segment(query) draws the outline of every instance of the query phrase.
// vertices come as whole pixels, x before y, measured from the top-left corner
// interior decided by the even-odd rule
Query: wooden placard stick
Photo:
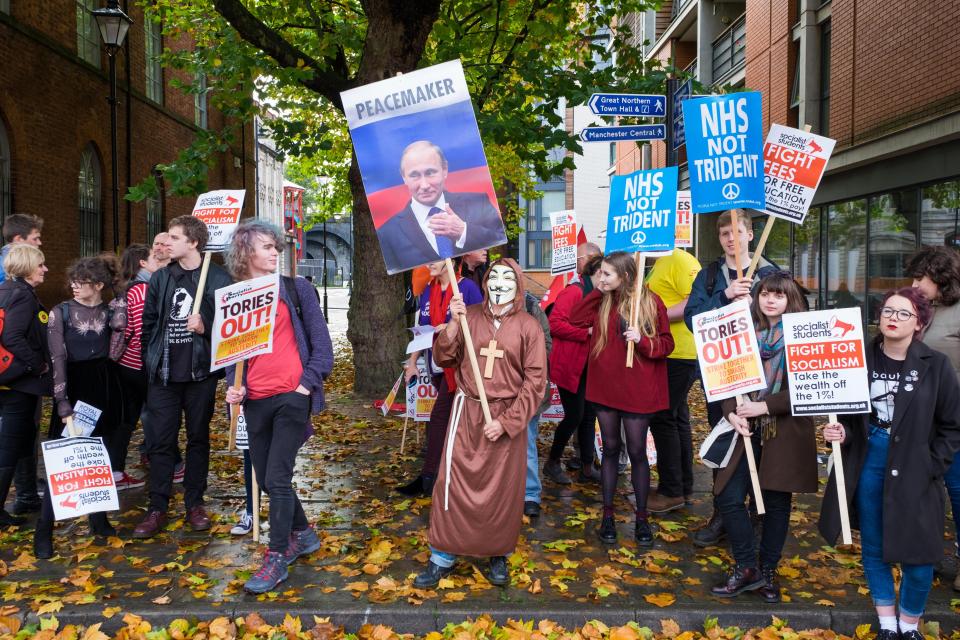
[[[752,436],[742,436],[745,452],[747,459],[750,476],[753,489],[755,502],[758,514],[765,514],[765,509],[756,464],[756,462],[751,440]],[[735,399],[739,407],[743,402],[743,396],[738,394]]]
[[[259,542],[260,534],[260,489],[254,467],[251,464],[251,478],[253,521],[253,538],[254,542]]]
[[[844,545],[851,545],[852,541],[850,521],[844,472],[840,442],[832,441],[833,462],[841,521],[842,539]],[[832,413],[828,415],[828,423],[837,423],[837,415]]]
[[[230,406],[230,412],[231,416],[228,445],[228,451],[234,450],[236,446],[236,432],[240,410],[240,406],[236,404]],[[236,364],[233,386],[237,388],[241,387],[243,383],[243,374],[245,361],[241,360]]]
[[[198,283],[193,305],[192,314],[196,314],[199,313],[202,301],[205,284],[211,260],[212,252],[208,251],[205,251]]]
[[[740,250],[739,218],[736,207],[731,210],[731,220],[735,251],[735,261],[737,278],[738,280],[743,277],[743,273]]]
[[[465,345],[468,356],[477,387],[482,409],[486,423],[489,423],[493,421],[490,411],[481,373],[467,320],[465,315],[461,315],[459,319],[464,338]],[[454,295],[460,295],[457,277],[451,258],[446,258],[445,263]]]
[[[637,277],[635,285],[634,299],[631,306],[630,313],[629,326],[634,327],[637,325],[639,312],[640,298],[642,293],[643,279],[643,274],[645,267],[645,262],[646,256],[641,252],[635,252],[635,261],[637,268]],[[634,360],[635,343],[632,341],[627,341],[627,346],[626,367],[632,368]]]
[[[80,431],[75,425],[74,419],[72,415],[66,418],[66,426],[67,430],[71,437],[77,437],[81,435]]]
[[[404,452],[406,435],[407,433],[407,428],[409,417],[407,414],[404,419],[400,452],[401,457]]]

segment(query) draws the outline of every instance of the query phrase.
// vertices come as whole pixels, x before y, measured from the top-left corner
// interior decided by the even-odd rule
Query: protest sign
[[[235,439],[235,445],[238,450],[249,450],[249,438],[247,430],[245,417],[243,411],[242,405],[241,404],[237,415]]]
[[[774,124],[770,128],[764,147],[764,175],[766,202],[765,212],[797,224],[802,224],[809,209],[835,144],[834,140],[805,131]]]
[[[418,351],[429,349],[432,345],[435,329],[432,325],[416,325],[409,328],[414,337],[408,344],[405,353],[408,355]]]
[[[721,96],[709,96],[685,99],[682,104],[692,200],[693,213],[698,214],[724,210],[736,207],[763,209],[765,204],[764,179],[761,160],[763,154],[761,93],[747,92]]]
[[[385,418],[389,413],[398,394],[400,386],[404,380],[405,374],[401,373],[391,390],[383,401],[381,408],[382,414]]]
[[[870,392],[865,357],[861,312],[860,308],[843,308],[807,312],[783,314],[784,343],[792,413],[796,415],[863,413],[870,409]]]
[[[72,437],[42,442],[41,447],[56,521],[93,513],[119,509],[116,487],[108,454],[102,438]]]
[[[203,250],[207,252],[217,252],[224,251],[229,244],[233,233],[239,222],[246,191],[242,190],[220,190],[204,193],[199,196],[191,215],[200,219],[206,224],[208,232],[208,240]]]
[[[272,274],[237,283],[216,290],[215,295],[216,306],[211,341],[211,372],[254,356],[273,352],[273,330],[279,293],[279,274]]]
[[[556,275],[575,272],[577,260],[577,227],[575,213],[572,209],[550,213],[552,242],[551,275]]]
[[[757,340],[748,301],[743,300],[712,310],[694,316],[692,322],[694,336],[706,400],[712,402],[766,388]]]
[[[675,218],[677,174],[677,167],[666,167],[659,169],[640,171],[624,176],[613,176],[611,181],[605,252],[608,255],[616,251],[639,252],[671,252],[675,242]]]
[[[690,191],[688,190],[677,190],[676,218],[676,228],[675,232],[676,244],[675,246],[679,248],[693,248],[693,243],[694,221],[692,213]]]
[[[82,401],[77,401],[74,407],[73,420],[75,429],[74,433],[69,432],[69,427],[65,426],[61,434],[62,437],[70,437],[74,435],[85,436],[90,436],[95,429],[99,419],[103,411]]]
[[[549,382],[550,388],[550,406],[540,414],[540,422],[546,422],[557,423],[563,420],[564,414],[563,407],[560,398],[558,387],[553,382]]]
[[[415,422],[428,422],[438,395],[437,389],[432,383],[432,375],[422,357],[417,360],[418,373],[414,384],[407,387],[407,417],[413,418]]]
[[[458,59],[365,85],[340,94],[387,272],[393,274],[424,264],[503,244],[506,237],[462,66]]]

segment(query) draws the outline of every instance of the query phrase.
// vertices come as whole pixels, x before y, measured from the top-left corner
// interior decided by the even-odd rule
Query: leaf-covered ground
[[[402,419],[383,418],[368,400],[353,398],[349,349],[339,346],[337,368],[329,382],[329,410],[314,421],[317,433],[299,453],[296,488],[323,541],[322,549],[292,566],[289,578],[276,591],[256,597],[244,594],[241,586],[258,564],[264,548],[248,537],[235,538],[229,532],[243,499],[241,454],[226,452],[227,421],[219,412],[212,430],[212,460],[208,507],[216,522],[211,532],[195,533],[184,527],[182,493],[178,487],[167,530],[150,541],[132,541],[130,533],[143,514],[146,497],[144,489],[121,492],[121,513],[110,515],[120,531],[119,537],[99,541],[89,536],[84,519],[59,523],[54,541],[59,555],[50,561],[38,561],[31,554],[31,529],[0,531],[0,624],[13,631],[11,619],[82,613],[89,619],[102,617],[111,629],[129,612],[169,610],[167,621],[220,607],[227,616],[202,627],[203,635],[225,637],[209,628],[216,623],[240,634],[267,635],[282,628],[262,631],[255,619],[235,627],[234,613],[294,610],[316,612],[432,609],[484,613],[506,607],[528,612],[574,610],[578,607],[657,610],[666,619],[685,607],[704,607],[719,614],[739,607],[760,612],[773,611],[750,593],[729,601],[710,597],[708,587],[721,580],[731,559],[726,546],[697,549],[690,539],[710,511],[710,474],[698,465],[695,504],[654,520],[656,544],[647,551],[634,544],[630,485],[622,476],[617,505],[620,545],[603,547],[594,535],[600,509],[599,486],[578,484],[563,487],[544,481],[542,517],[525,523],[516,552],[510,557],[511,583],[505,590],[491,586],[482,575],[483,562],[461,561],[455,573],[435,590],[414,590],[411,579],[428,559],[426,528],[430,499],[407,499],[391,490],[416,474],[420,462],[415,428],[411,422],[405,455],[399,453]],[[863,611],[863,623],[872,621],[857,549],[826,547],[814,528],[819,495],[799,498],[780,572],[784,603],[776,612],[806,608]],[[935,581],[929,610],[946,614],[945,628],[957,626],[960,598],[951,589],[952,576]],[[540,627],[500,626],[491,637],[554,639],[568,633],[544,621]],[[632,640],[648,632],[624,627],[610,632],[601,626],[579,630],[580,637]],[[690,397],[698,442],[707,430],[697,387]],[[362,636],[385,640],[395,635],[390,628],[372,627]],[[541,426],[540,451],[545,454],[554,433],[551,424]],[[338,637],[334,626],[319,622],[322,631],[310,630],[314,637]],[[703,634],[715,640],[728,632],[716,629],[688,632],[687,640]],[[764,638],[794,637],[780,628],[757,632]],[[455,640],[472,638],[476,628],[448,631]],[[171,626],[162,637],[190,637],[186,630]],[[944,538],[945,555],[953,542]],[[132,621],[129,629],[147,623]]]

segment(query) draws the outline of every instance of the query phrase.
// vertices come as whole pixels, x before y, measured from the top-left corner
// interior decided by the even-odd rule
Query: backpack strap
[[[295,278],[288,276],[281,276],[285,287],[293,303],[294,303],[295,311],[302,324],[304,323],[303,312],[299,294],[297,290]]]
[[[720,264],[717,260],[708,265],[706,277],[706,294],[712,297],[719,273]]]

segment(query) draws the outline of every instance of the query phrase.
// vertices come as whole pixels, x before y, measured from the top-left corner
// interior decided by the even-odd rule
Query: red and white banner
[[[835,140],[800,130],[774,124],[770,128],[764,147],[764,179],[766,199],[766,213],[801,225],[809,209],[834,147]]]
[[[41,448],[56,521],[93,513],[120,509],[108,453],[101,437],[73,437],[42,442]]]
[[[208,240],[204,250],[214,252],[224,251],[230,242],[233,233],[239,223],[245,195],[245,190],[220,190],[204,193],[199,196],[191,215],[200,219],[206,224],[208,232]]]
[[[575,272],[577,264],[577,227],[575,214],[573,210],[550,212],[552,243],[552,251],[551,274],[555,275]]]

